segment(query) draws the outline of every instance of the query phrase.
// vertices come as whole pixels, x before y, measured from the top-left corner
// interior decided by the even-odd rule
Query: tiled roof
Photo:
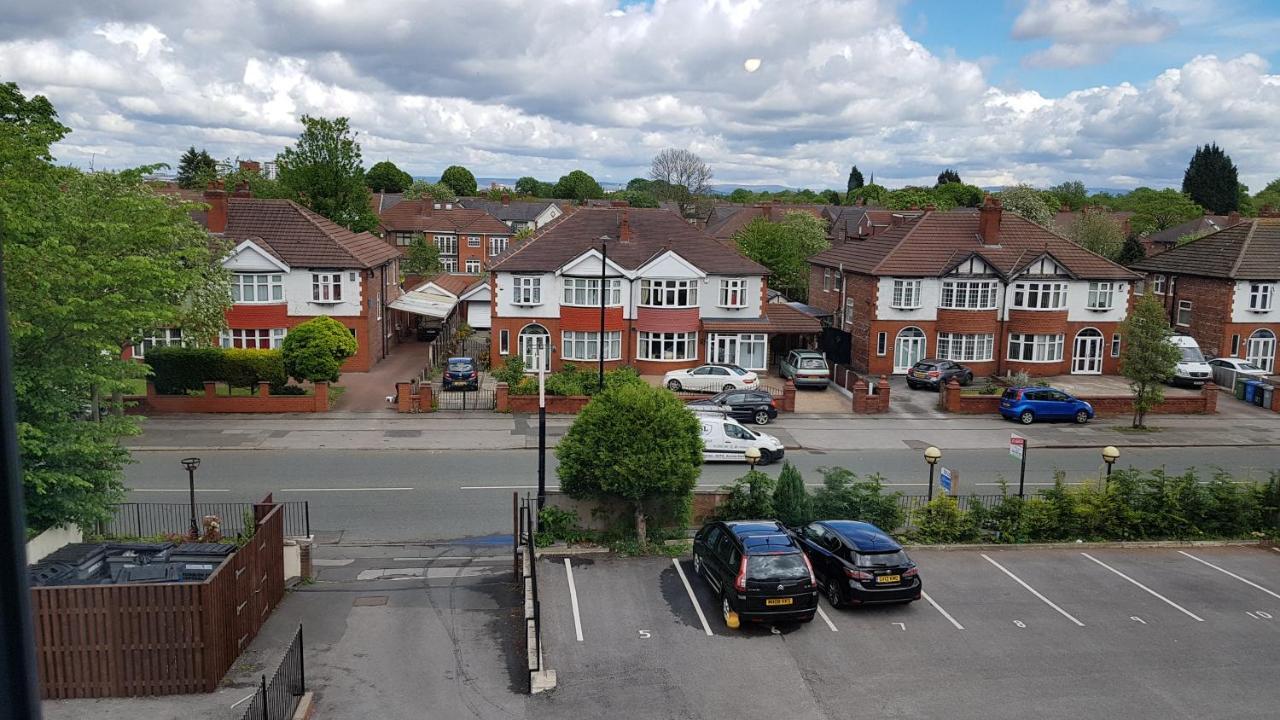
[[[380,266],[400,256],[399,252],[381,239],[369,233],[354,233],[290,200],[230,197],[228,201],[227,227],[223,235],[236,242],[248,239],[268,247],[273,254],[290,266],[325,268],[370,268]]]
[[[732,239],[754,219],[763,217],[775,221],[780,221],[789,212],[805,212],[825,221],[824,211],[830,206],[818,204],[789,204],[774,203],[761,205],[736,207],[732,206],[716,206],[707,222],[706,231],[718,239]]]
[[[422,283],[429,282],[454,295],[459,297],[476,285],[486,280],[484,276],[473,274],[445,273],[429,278]]]
[[[403,201],[404,197],[403,193],[385,193],[377,192],[371,194],[372,200],[372,208],[375,213],[380,216],[385,212],[393,207]]]
[[[1258,218],[1248,220],[1132,264],[1133,268],[1141,271],[1236,279],[1257,279],[1274,280],[1280,277],[1280,218]]]
[[[550,200],[511,200],[505,203],[503,201],[477,197],[465,197],[458,200],[459,204],[466,208],[480,210],[502,221],[529,222],[533,221],[555,203]]]
[[[703,330],[711,332],[759,332],[789,334],[815,334],[821,332],[823,326],[819,320],[788,303],[766,303],[763,307],[764,314],[760,318],[726,319],[703,319]]]
[[[864,274],[927,277],[940,276],[969,254],[977,254],[1006,276],[1013,274],[1046,251],[1076,277],[1092,279],[1126,279],[1136,277],[1134,273],[1059,236],[1011,212],[1002,213],[998,244],[984,244],[978,238],[979,212],[975,208],[945,212],[928,212],[921,216],[904,218],[901,225],[889,229],[872,238],[847,241],[811,258],[812,263],[830,267],[844,266],[845,270]]]
[[[1227,228],[1243,220],[1240,216],[1206,215],[1152,234],[1145,239],[1153,244],[1168,245],[1175,245],[1179,239],[1185,236],[1202,234]]]
[[[456,205],[451,209],[435,209],[431,200],[420,199],[402,201],[381,215],[380,223],[387,231],[444,232],[455,234],[491,234],[510,235],[513,231],[502,222],[483,210],[462,208]]]
[[[599,249],[601,236],[609,236],[608,254],[609,260],[628,270],[637,269],[666,250],[675,251],[682,258],[708,273],[767,274],[768,270],[706,234],[674,213],[659,209],[586,207],[558,218],[535,233],[530,239],[500,256],[490,266],[492,270],[511,272],[554,271],[590,249]],[[626,219],[629,239],[622,240],[622,223]]]

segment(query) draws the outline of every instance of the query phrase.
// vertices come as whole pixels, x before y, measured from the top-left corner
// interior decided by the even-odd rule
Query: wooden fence
[[[257,525],[254,536],[204,582],[39,587],[32,590],[41,693],[44,699],[145,696],[213,691],[283,596],[283,509],[268,496],[253,507]]]

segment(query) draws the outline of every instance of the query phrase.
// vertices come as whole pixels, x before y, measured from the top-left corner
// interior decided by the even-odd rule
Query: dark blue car
[[[818,582],[832,607],[880,603],[906,603],[922,597],[922,582],[916,565],[897,542],[875,525],[866,522],[843,520],[814,521],[797,531],[803,549],[810,559]]]
[[[444,389],[477,390],[479,385],[478,369],[474,359],[469,357],[450,357],[447,361],[442,383]]]
[[[1015,419],[1023,424],[1028,425],[1039,420],[1070,420],[1083,425],[1094,417],[1094,408],[1087,402],[1076,398],[1060,390],[1047,387],[1018,387],[1006,389],[1001,399],[999,411],[1005,419]]]

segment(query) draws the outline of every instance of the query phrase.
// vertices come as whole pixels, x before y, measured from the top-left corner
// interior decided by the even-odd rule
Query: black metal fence
[[[482,387],[476,390],[452,389],[444,387],[442,383],[436,383],[433,389],[437,410],[470,411],[493,411],[496,406],[496,390]]]
[[[992,507],[1000,503],[1005,496],[998,494],[989,494],[987,495],[961,495],[955,496],[959,509],[966,511],[970,509],[976,504],[980,504],[986,507]],[[913,513],[925,507],[928,502],[927,497],[922,495],[900,495],[898,499],[900,508],[909,513]]]
[[[306,692],[305,669],[303,654],[303,636],[302,627],[300,624],[289,647],[269,682],[265,674],[261,676],[260,686],[242,716],[242,720],[287,720],[292,717],[299,698]]]
[[[431,354],[435,367],[440,367],[446,362],[448,357],[472,357],[480,370],[487,370],[490,366],[490,338],[485,335],[473,335],[461,340],[456,340],[443,334],[431,342],[432,349]]]
[[[179,528],[184,530],[190,527],[191,507],[189,503],[130,503],[115,505],[111,519],[97,524],[97,534],[108,536],[130,536],[145,537],[170,533]],[[246,520],[252,525],[254,504],[246,502],[196,502],[195,507],[197,521],[208,515],[217,516],[221,522],[220,531],[227,538],[245,533]],[[284,516],[284,536],[289,537],[311,537],[308,501],[279,502]]]

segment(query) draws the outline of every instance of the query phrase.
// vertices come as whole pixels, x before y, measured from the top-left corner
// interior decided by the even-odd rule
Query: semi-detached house
[[[504,223],[482,210],[464,208],[452,202],[427,199],[403,200],[381,214],[379,220],[387,242],[403,253],[419,235],[437,247],[444,272],[478,274],[487,268],[489,260],[506,251],[513,233]]]
[[[1012,213],[1004,213],[998,199],[988,198],[982,208],[899,216],[892,227],[871,237],[847,239],[811,259],[809,304],[831,312],[831,325],[842,342],[828,342],[827,347],[848,347],[848,356],[837,359],[870,374],[903,374],[919,359],[934,357],[956,360],[972,368],[976,376],[1022,371],[1034,376],[1117,373],[1123,340],[1119,328],[1128,311],[1132,283],[1141,276]]]
[[[820,331],[819,322],[788,305],[765,303],[768,270],[665,209],[586,207],[554,221],[491,265],[493,357],[522,356],[527,368],[536,368],[536,348],[549,341],[552,351],[546,358],[549,369],[558,369],[565,363],[591,363],[600,360],[601,270],[604,265],[605,362],[607,366],[631,365],[644,374],[657,374],[707,361],[737,364],[756,371],[768,368],[772,351]]]

